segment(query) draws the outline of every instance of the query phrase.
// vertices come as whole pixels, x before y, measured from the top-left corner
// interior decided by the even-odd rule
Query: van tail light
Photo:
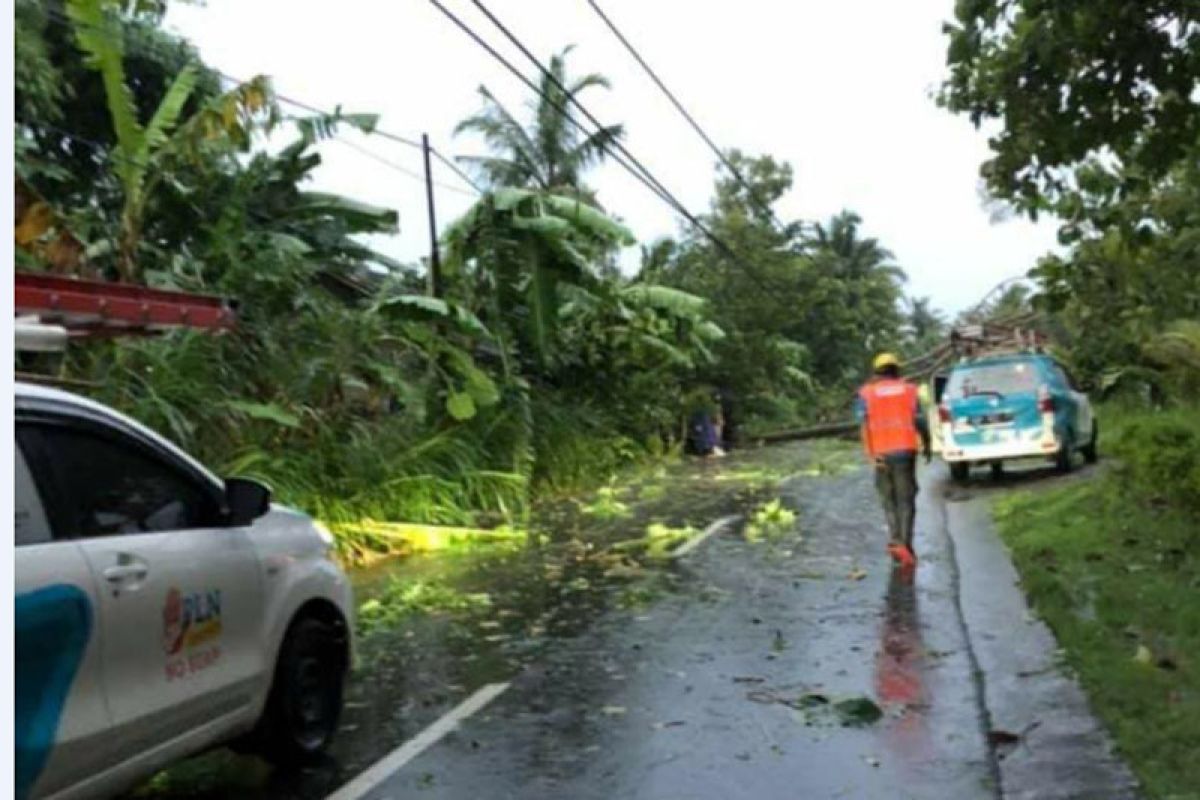
[[[1040,412],[1045,413],[1053,413],[1055,410],[1055,403],[1054,399],[1044,386],[1039,390],[1038,401],[1038,407]]]
[[[940,423],[947,423],[951,422],[951,416],[948,408],[944,405],[938,405],[938,415]]]

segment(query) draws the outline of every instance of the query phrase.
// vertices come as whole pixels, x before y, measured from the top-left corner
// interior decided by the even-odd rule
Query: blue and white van
[[[998,473],[1005,461],[1028,459],[1052,460],[1061,472],[1071,470],[1076,452],[1092,463],[1097,457],[1098,425],[1088,396],[1079,390],[1069,374],[1050,355],[1034,352],[1019,352],[985,356],[964,361],[953,367],[939,397],[938,411],[941,452],[955,480],[966,480],[972,465],[988,463]]]

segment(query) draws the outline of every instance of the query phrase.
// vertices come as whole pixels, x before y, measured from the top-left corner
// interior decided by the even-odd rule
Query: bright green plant
[[[114,5],[106,0],[68,0],[67,12],[73,22],[77,43],[86,55],[86,64],[102,76],[117,146],[113,155],[113,170],[120,180],[124,197],[117,238],[117,269],[123,280],[137,282],[141,276],[137,263],[137,249],[141,237],[148,200],[163,177],[162,162],[165,153],[186,138],[211,138],[219,136],[245,140],[253,126],[274,114],[273,97],[265,77],[258,77],[226,94],[185,122],[181,131],[176,133],[181,114],[196,85],[199,70],[193,65],[185,66],[176,76],[147,123],[143,125],[138,119],[132,91],[127,84],[124,66],[123,31],[115,16]]]
[[[746,524],[744,531],[744,535],[747,541],[756,542],[765,539],[774,539],[791,530],[796,520],[795,512],[783,506],[782,501],[778,498],[762,505],[756,509]]]

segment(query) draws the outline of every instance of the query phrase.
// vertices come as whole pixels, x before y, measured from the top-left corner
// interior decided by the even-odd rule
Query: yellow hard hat
[[[888,352],[877,354],[873,361],[873,370],[879,371],[885,368],[892,367],[899,369],[900,365],[899,359],[895,354]]]

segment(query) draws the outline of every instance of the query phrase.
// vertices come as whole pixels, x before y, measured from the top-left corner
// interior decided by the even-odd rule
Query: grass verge
[[[1149,797],[1176,800],[1200,797],[1200,520],[1176,507],[1132,494],[1122,471],[1115,471],[1099,479],[1052,489],[1020,493],[997,502],[996,513],[1000,533],[1011,549],[1032,606],[1053,629],[1070,665],[1076,670],[1097,714],[1106,722],[1122,752],[1143,783]]]

